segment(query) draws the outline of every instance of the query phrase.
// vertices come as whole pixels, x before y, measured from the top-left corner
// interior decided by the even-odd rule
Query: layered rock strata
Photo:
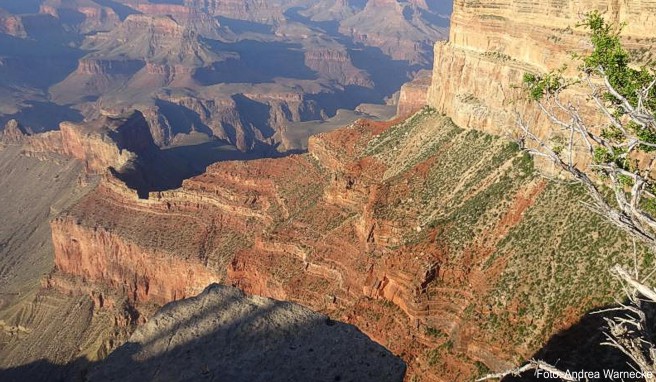
[[[656,30],[656,23],[648,15],[656,9],[656,4],[650,1],[634,0],[622,2],[592,1],[571,1],[536,3],[519,0],[505,1],[501,3],[487,3],[470,0],[456,0],[452,17],[449,41],[435,44],[435,59],[432,84],[428,94],[428,104],[451,117],[458,126],[474,128],[500,135],[515,136],[519,134],[516,125],[518,113],[543,138],[548,139],[554,135],[554,130],[548,119],[542,115],[521,89],[523,73],[542,73],[558,69],[567,63],[573,73],[577,66],[570,55],[574,52],[584,52],[590,48],[584,29],[575,27],[585,13],[594,10],[600,10],[609,22],[628,24],[622,33],[630,49],[651,49],[653,35]],[[593,121],[598,119],[594,109],[583,110]],[[585,105],[585,98],[574,93],[575,98]]]
[[[402,116],[407,117],[417,112],[425,106],[427,105],[427,101],[428,91],[432,82],[431,72],[427,71],[422,71],[410,82],[403,85],[400,90],[398,103],[397,106],[397,116]]]
[[[568,325],[585,310],[605,302],[613,286],[593,282],[595,272],[604,272],[608,264],[595,258],[624,263],[621,253],[630,253],[630,243],[579,204],[581,190],[547,182],[533,173],[532,163],[509,142],[474,130],[461,130],[429,109],[395,125],[361,121],[343,129],[311,138],[308,154],[244,162],[223,162],[210,166],[205,174],[185,181],[180,190],[152,193],[144,200],[110,177],[97,189],[52,222],[56,267],[48,282],[54,287],[84,285],[77,294],[110,289],[128,299],[144,318],[149,316],[150,306],[193,295],[207,282],[231,283],[249,293],[298,302],[355,325],[408,362],[408,375],[439,381],[466,380],[476,374],[476,361],[493,369],[511,366],[517,356],[531,356],[552,333]],[[564,285],[543,272],[555,263],[573,281]],[[565,230],[579,235],[586,248],[559,239]],[[534,290],[546,291],[537,301]],[[584,266],[590,273],[577,272]],[[519,325],[530,329],[517,332]]]

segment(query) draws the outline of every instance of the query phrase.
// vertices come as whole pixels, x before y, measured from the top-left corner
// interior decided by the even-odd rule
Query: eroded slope
[[[386,124],[365,121],[310,139],[309,154],[276,159],[220,163],[210,166],[205,174],[185,181],[179,190],[150,194],[149,200],[142,200],[110,178],[101,187],[52,222],[56,269],[49,279],[52,286],[90,294],[102,290],[115,301],[128,301],[147,318],[153,306],[200,292],[202,284],[216,281],[233,284],[250,293],[298,302],[353,324],[408,362],[409,374],[430,380],[465,380],[483,369],[511,366],[518,356],[531,356],[549,336],[571,324],[587,309],[607,303],[614,285],[595,282],[610,264],[625,262],[632,245],[579,203],[585,194],[575,187],[550,182],[534,173],[532,162],[511,142],[474,130],[464,130],[427,108],[410,119]]]
[[[406,365],[380,345],[375,343],[354,327],[338,322],[299,305],[255,296],[247,296],[239,289],[213,284],[198,296],[170,304],[161,309],[149,322],[137,329],[127,344],[119,348],[89,373],[88,381],[137,381],[152,380],[191,381],[209,380],[242,381],[325,381],[402,382]]]

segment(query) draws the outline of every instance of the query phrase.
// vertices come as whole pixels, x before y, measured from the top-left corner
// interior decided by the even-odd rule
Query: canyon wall
[[[586,310],[606,302],[613,283],[600,285],[592,280],[608,266],[604,261],[625,263],[630,243],[580,204],[581,190],[547,182],[533,171],[532,162],[505,140],[476,131],[460,129],[433,110],[425,109],[410,119],[383,123],[360,121],[342,129],[311,138],[308,154],[241,162],[220,162],[209,167],[205,173],[185,181],[179,190],[150,193],[145,200],[109,175],[98,188],[52,221],[56,265],[46,285],[64,292],[91,295],[101,310],[125,300],[145,320],[157,305],[197,293],[208,281],[236,285],[248,293],[297,302],[356,326],[408,362],[408,377],[416,376],[429,381],[468,380],[477,373],[477,362],[495,370],[512,366],[518,357],[530,357],[552,333],[573,323]],[[564,284],[544,273],[555,262],[573,282]],[[559,240],[564,228],[577,233],[588,246],[582,249],[574,242]],[[539,299],[533,298],[535,291],[546,291]],[[584,266],[590,273],[577,272]]]
[[[623,34],[629,49],[649,47],[653,42],[656,20],[651,16],[656,9],[656,2],[640,0],[618,1],[580,1],[536,2],[517,0],[506,0],[492,3],[473,0],[456,0],[452,17],[449,41],[436,44],[432,86],[429,91],[428,104],[451,117],[458,126],[474,128],[506,136],[517,136],[515,125],[518,113],[545,138],[554,133],[549,122],[527,98],[520,88],[523,74],[527,72],[539,73],[557,69],[567,63],[572,70],[578,65],[571,57],[571,52],[582,52],[591,47],[583,29],[575,27],[587,11],[600,10],[609,21],[617,23],[628,22]]]
[[[412,81],[403,85],[400,90],[397,106],[397,116],[409,116],[417,112],[427,104],[428,91],[432,83],[432,79],[430,71],[420,71]]]
[[[60,125],[60,129],[64,154],[81,161],[85,164],[87,171],[94,173],[103,173],[110,167],[118,170],[137,158],[137,154],[144,153],[155,148],[153,140],[147,123],[141,113],[136,112],[129,116],[116,118],[105,117],[89,123],[77,124],[65,122]]]

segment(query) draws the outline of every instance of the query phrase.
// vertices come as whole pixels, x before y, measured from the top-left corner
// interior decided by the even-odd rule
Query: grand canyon
[[[630,51],[650,56],[656,36],[656,2],[644,0],[559,2],[446,0],[0,0],[0,381],[438,381],[470,381],[538,359],[573,369],[627,368],[626,359],[613,348],[602,345],[604,316],[587,314],[623,298],[620,282],[607,273],[614,264],[650,270],[655,264],[650,250],[588,207],[586,189],[563,178],[549,162],[531,157],[524,149],[516,123],[518,114],[535,126],[538,136],[550,139],[558,134],[547,116],[527,97],[521,85],[524,74],[552,71],[588,49],[585,31],[575,27],[584,13],[598,9],[612,23],[626,23],[621,37]],[[584,161],[584,148],[571,148],[577,160]],[[533,380],[531,374],[503,380]],[[592,119],[600,117],[582,106]]]

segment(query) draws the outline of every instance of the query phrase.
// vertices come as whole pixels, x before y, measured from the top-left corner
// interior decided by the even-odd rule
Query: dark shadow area
[[[349,53],[355,67],[362,69],[368,73],[375,84],[375,89],[381,96],[381,101],[384,96],[392,94],[400,89],[402,85],[411,79],[410,73],[420,70],[425,68],[420,65],[411,65],[406,61],[402,61],[394,60],[390,57],[384,54],[380,48],[374,47],[367,47],[362,45],[358,47],[349,49]],[[378,102],[366,101],[372,103],[380,103]]]
[[[38,13],[42,2],[41,0],[2,0],[0,3],[0,8],[4,9],[11,13],[16,14],[27,14]]]
[[[211,129],[204,123],[202,121],[198,113],[184,106],[160,99],[156,99],[154,104],[158,107],[158,112],[166,119],[172,128],[171,132],[173,136],[180,133],[187,134],[193,131],[195,131],[207,134],[208,136],[212,135]]]
[[[46,360],[39,360],[28,364],[13,368],[7,369],[0,369],[0,381],[7,382],[20,382],[33,381],[37,382],[41,381],[46,382],[80,382],[84,381],[84,377],[87,369],[93,365],[86,359],[80,358],[66,365],[61,365],[52,363]]]
[[[598,372],[601,378],[589,380],[594,381],[607,381],[611,379],[604,377],[604,372],[609,370],[630,372],[634,370],[630,364],[629,358],[615,348],[601,344],[607,340],[604,334],[608,329],[604,319],[614,317],[627,315],[626,312],[614,312],[594,313],[612,307],[605,307],[600,309],[596,309],[586,314],[576,323],[570,327],[551,337],[544,347],[533,355],[532,359],[545,361],[564,371],[577,372],[583,371],[590,372]],[[543,375],[538,375],[533,371],[529,371],[518,377],[512,376],[504,378],[502,382],[558,381],[558,378],[552,379],[547,378]],[[648,318],[648,323],[652,330],[656,329],[656,306],[652,304],[644,308]],[[643,381],[643,379],[625,379],[625,381]]]
[[[243,126],[252,126],[257,129],[267,138],[275,134],[275,130],[270,127],[269,121],[271,108],[269,105],[255,101],[241,94],[232,95],[232,98],[235,102],[239,111],[240,120]]]
[[[122,22],[130,15],[135,14],[139,14],[141,13],[134,9],[112,0],[94,0],[94,2],[100,5],[111,8],[113,10],[114,10],[119,17]],[[152,3],[158,3],[155,1],[149,1]]]
[[[24,39],[15,38],[8,35],[0,34],[0,52],[7,58],[3,58],[3,65],[0,65],[0,85],[21,87],[26,86],[45,90],[49,87],[60,82],[77,68],[79,58],[83,56],[82,51],[62,45],[58,37],[66,38],[62,36],[57,37],[56,29],[47,37],[42,40]]]
[[[298,44],[275,42],[266,42],[251,40],[244,40],[233,43],[225,43],[214,40],[205,40],[215,51],[234,52],[239,55],[239,59],[229,59],[215,63],[209,67],[198,69],[193,76],[199,83],[205,86],[223,83],[229,84],[240,83],[249,83],[253,84],[272,83],[276,77],[310,80],[317,79],[316,73],[305,65],[305,57],[302,46]]]
[[[89,381],[158,381],[303,382],[309,381],[324,382],[402,382],[407,368],[402,360],[352,326],[333,320],[295,304],[246,296],[236,288],[211,285],[199,296],[166,305],[134,336],[135,342],[128,342],[114,351],[103,361],[93,364],[78,360],[69,366],[58,366],[45,361],[39,361],[15,368],[0,371],[0,381],[78,381],[82,379]]]
[[[237,34],[249,33],[253,33],[269,35],[272,33],[272,26],[270,25],[253,22],[251,21],[234,19],[221,16],[217,17],[219,21],[220,25],[228,28],[232,31]]]
[[[334,116],[338,109],[354,110],[359,105],[363,103],[384,103],[384,96],[375,89],[354,85],[349,85],[344,87],[344,91],[336,91],[333,93],[327,93],[309,94],[305,96],[306,100],[313,102],[330,117]],[[303,120],[309,120],[316,119],[316,117],[303,118]]]
[[[63,106],[48,102],[31,101],[27,103],[27,106],[23,108],[18,112],[14,114],[5,116],[0,116],[0,126],[4,126],[10,119],[15,119],[28,128],[30,133],[36,133],[55,130],[59,130],[59,124],[64,121],[75,122],[81,122],[83,118],[82,114],[69,106]]]
[[[58,16],[61,23],[69,25],[78,25],[84,22],[86,18],[84,14],[76,10],[68,8],[61,8],[57,10]]]
[[[242,161],[274,156],[255,151],[241,152],[228,143],[218,140],[211,140],[204,143],[153,150],[139,154],[138,159],[130,165],[117,171],[113,170],[115,176],[125,182],[127,186],[137,191],[140,198],[147,198],[149,192],[162,191],[179,188],[184,180],[204,173],[208,165],[222,161],[242,160]]]
[[[83,36],[78,33],[78,24],[84,20],[85,16],[77,11],[69,9],[63,9],[59,11],[60,13],[60,18],[56,18],[48,14],[40,14],[30,15],[22,17],[22,22],[29,37],[25,42],[36,42],[42,44],[38,48],[44,49],[44,52],[49,53],[56,49],[63,49],[63,54],[69,54],[65,49],[71,49],[69,45],[77,45],[82,42]],[[31,53],[41,54],[45,56],[41,51]]]
[[[291,21],[300,23],[306,25],[310,27],[324,32],[334,38],[339,39],[345,37],[339,33],[339,22],[335,20],[333,21],[315,21],[299,13],[307,9],[304,7],[292,7],[284,12],[284,16]],[[345,41],[339,41],[343,43]]]
[[[303,150],[292,150],[284,152],[278,152],[276,146],[264,146],[245,152],[240,151],[230,144],[221,140],[213,139],[207,142],[194,145],[177,146],[164,149],[157,149],[139,154],[138,159],[120,170],[111,169],[112,173],[129,187],[137,191],[140,198],[147,199],[149,192],[163,191],[175,189],[181,187],[184,180],[203,174],[211,164],[224,161],[245,161],[266,158],[276,158],[303,153]]]

